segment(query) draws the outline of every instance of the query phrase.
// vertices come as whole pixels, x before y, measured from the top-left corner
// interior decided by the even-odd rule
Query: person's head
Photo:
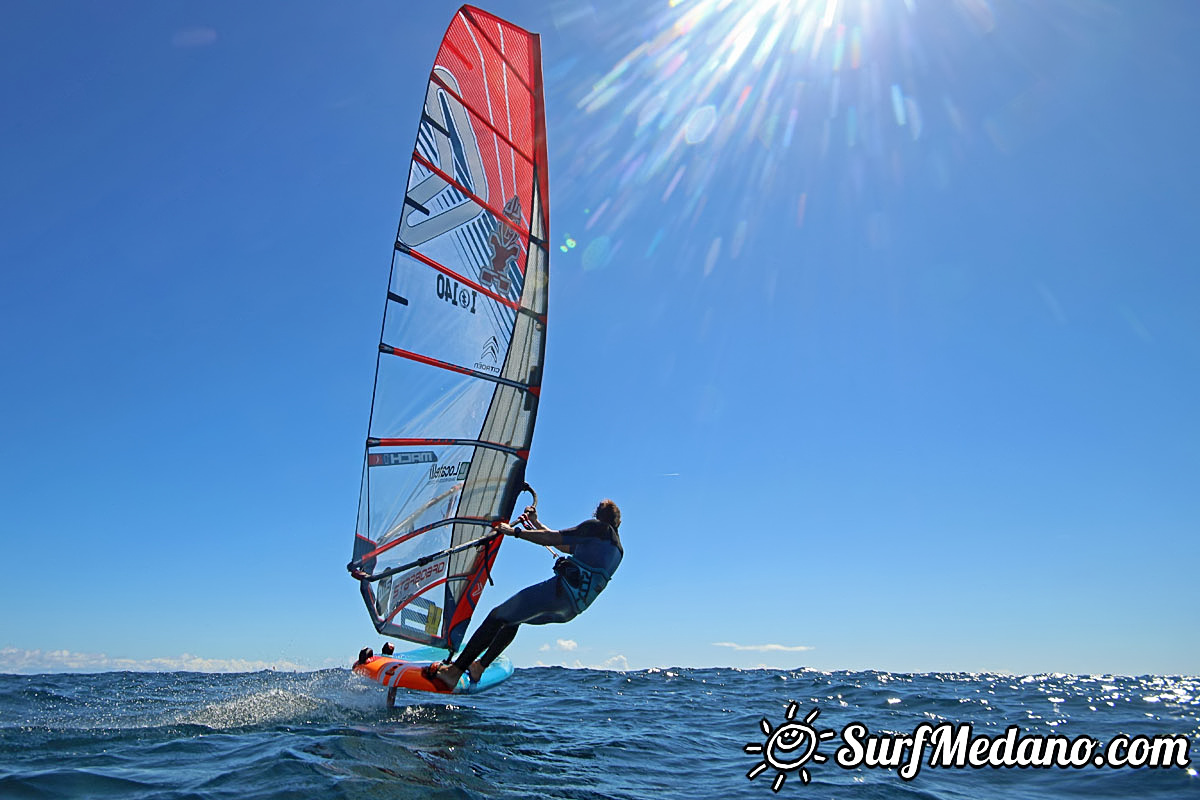
[[[610,499],[604,499],[598,505],[595,512],[595,518],[611,526],[615,529],[619,528],[621,520],[621,513],[615,502]]]
[[[390,656],[394,653],[395,649],[391,642],[387,642],[382,645],[381,651],[382,655]]]
[[[357,663],[362,664],[375,656],[371,647],[365,647],[360,650]]]

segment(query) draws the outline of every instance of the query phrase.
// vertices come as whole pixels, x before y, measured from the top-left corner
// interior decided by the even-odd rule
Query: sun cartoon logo
[[[767,738],[764,744],[749,743],[744,746],[744,752],[762,756],[762,760],[748,771],[747,778],[751,780],[772,766],[777,772],[771,787],[774,792],[779,792],[785,781],[787,773],[798,770],[803,784],[808,785],[811,777],[805,765],[810,760],[821,764],[828,759],[818,751],[819,742],[836,736],[833,730],[818,731],[812,726],[820,712],[816,707],[800,722],[794,721],[799,705],[792,701],[787,707],[785,715],[786,721],[775,729],[764,716],[759,725]]]

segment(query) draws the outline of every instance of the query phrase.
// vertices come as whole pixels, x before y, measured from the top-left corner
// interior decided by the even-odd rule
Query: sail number
[[[476,313],[477,292],[466,287],[454,280],[438,273],[437,280],[437,297],[458,307],[467,309],[472,313]]]

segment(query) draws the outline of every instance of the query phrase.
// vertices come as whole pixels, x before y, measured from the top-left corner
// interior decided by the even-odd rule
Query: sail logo
[[[393,582],[391,598],[391,607],[398,605],[427,589],[432,582],[444,573],[447,565],[446,559],[440,559],[404,576],[400,580]]]
[[[494,363],[498,357],[499,349],[499,342],[495,336],[491,336],[485,343],[480,359],[486,358]]]
[[[423,463],[437,463],[437,454],[432,451],[414,451],[411,452],[373,453],[368,455],[368,466],[372,467],[383,466],[409,465]]]
[[[518,261],[521,252],[519,235],[511,226],[498,223],[488,239],[492,251],[490,264],[480,267],[480,280],[483,285],[494,289],[499,294],[509,296],[513,287],[509,275],[511,270],[515,270],[519,273]],[[523,214],[519,198],[515,195],[504,204],[504,216],[515,226],[523,225]]]
[[[430,467],[429,474],[429,480],[433,481],[454,480],[460,478],[465,478],[470,466],[470,461],[464,461],[456,464],[440,466],[436,463]]]
[[[472,366],[475,370],[497,375],[502,371],[496,363],[498,361],[500,352],[500,343],[496,336],[492,335],[486,340],[483,346],[478,361]]]
[[[477,292],[462,285],[456,281],[439,273],[437,277],[436,288],[436,294],[438,298],[464,310],[469,310],[472,314],[476,313]]]
[[[434,68],[433,74],[455,94],[448,93],[431,80],[428,86],[425,105],[426,119],[420,124],[417,148],[419,153],[468,191],[479,197],[488,197],[487,178],[479,145],[467,110],[455,96],[462,93],[458,82],[449,70],[439,65]],[[422,168],[413,172],[406,196],[407,201],[402,216],[398,239],[410,246],[416,247],[466,224],[480,215],[480,209],[470,198],[437,173]],[[439,205],[445,210],[436,210]]]

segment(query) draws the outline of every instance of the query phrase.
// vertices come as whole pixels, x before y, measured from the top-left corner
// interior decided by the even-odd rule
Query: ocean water
[[[527,668],[488,694],[450,698],[409,692],[387,711],[380,688],[342,669],[305,673],[135,673],[0,675],[0,799],[51,798],[194,799],[359,798],[842,798],[1200,798],[1200,678],[1043,675],[1020,677],[986,674],[909,674],[680,668],[629,672]],[[933,767],[926,764],[906,781],[897,766],[839,766],[836,755],[849,748],[842,730],[861,722],[864,754],[868,735],[912,735],[920,724],[947,724],[946,736],[971,723],[969,735],[1002,738],[1015,725],[1016,745],[1038,735],[1109,742],[1116,737],[1187,737],[1187,753],[1176,750],[1171,767]],[[1146,758],[1148,748],[1128,754]]]

